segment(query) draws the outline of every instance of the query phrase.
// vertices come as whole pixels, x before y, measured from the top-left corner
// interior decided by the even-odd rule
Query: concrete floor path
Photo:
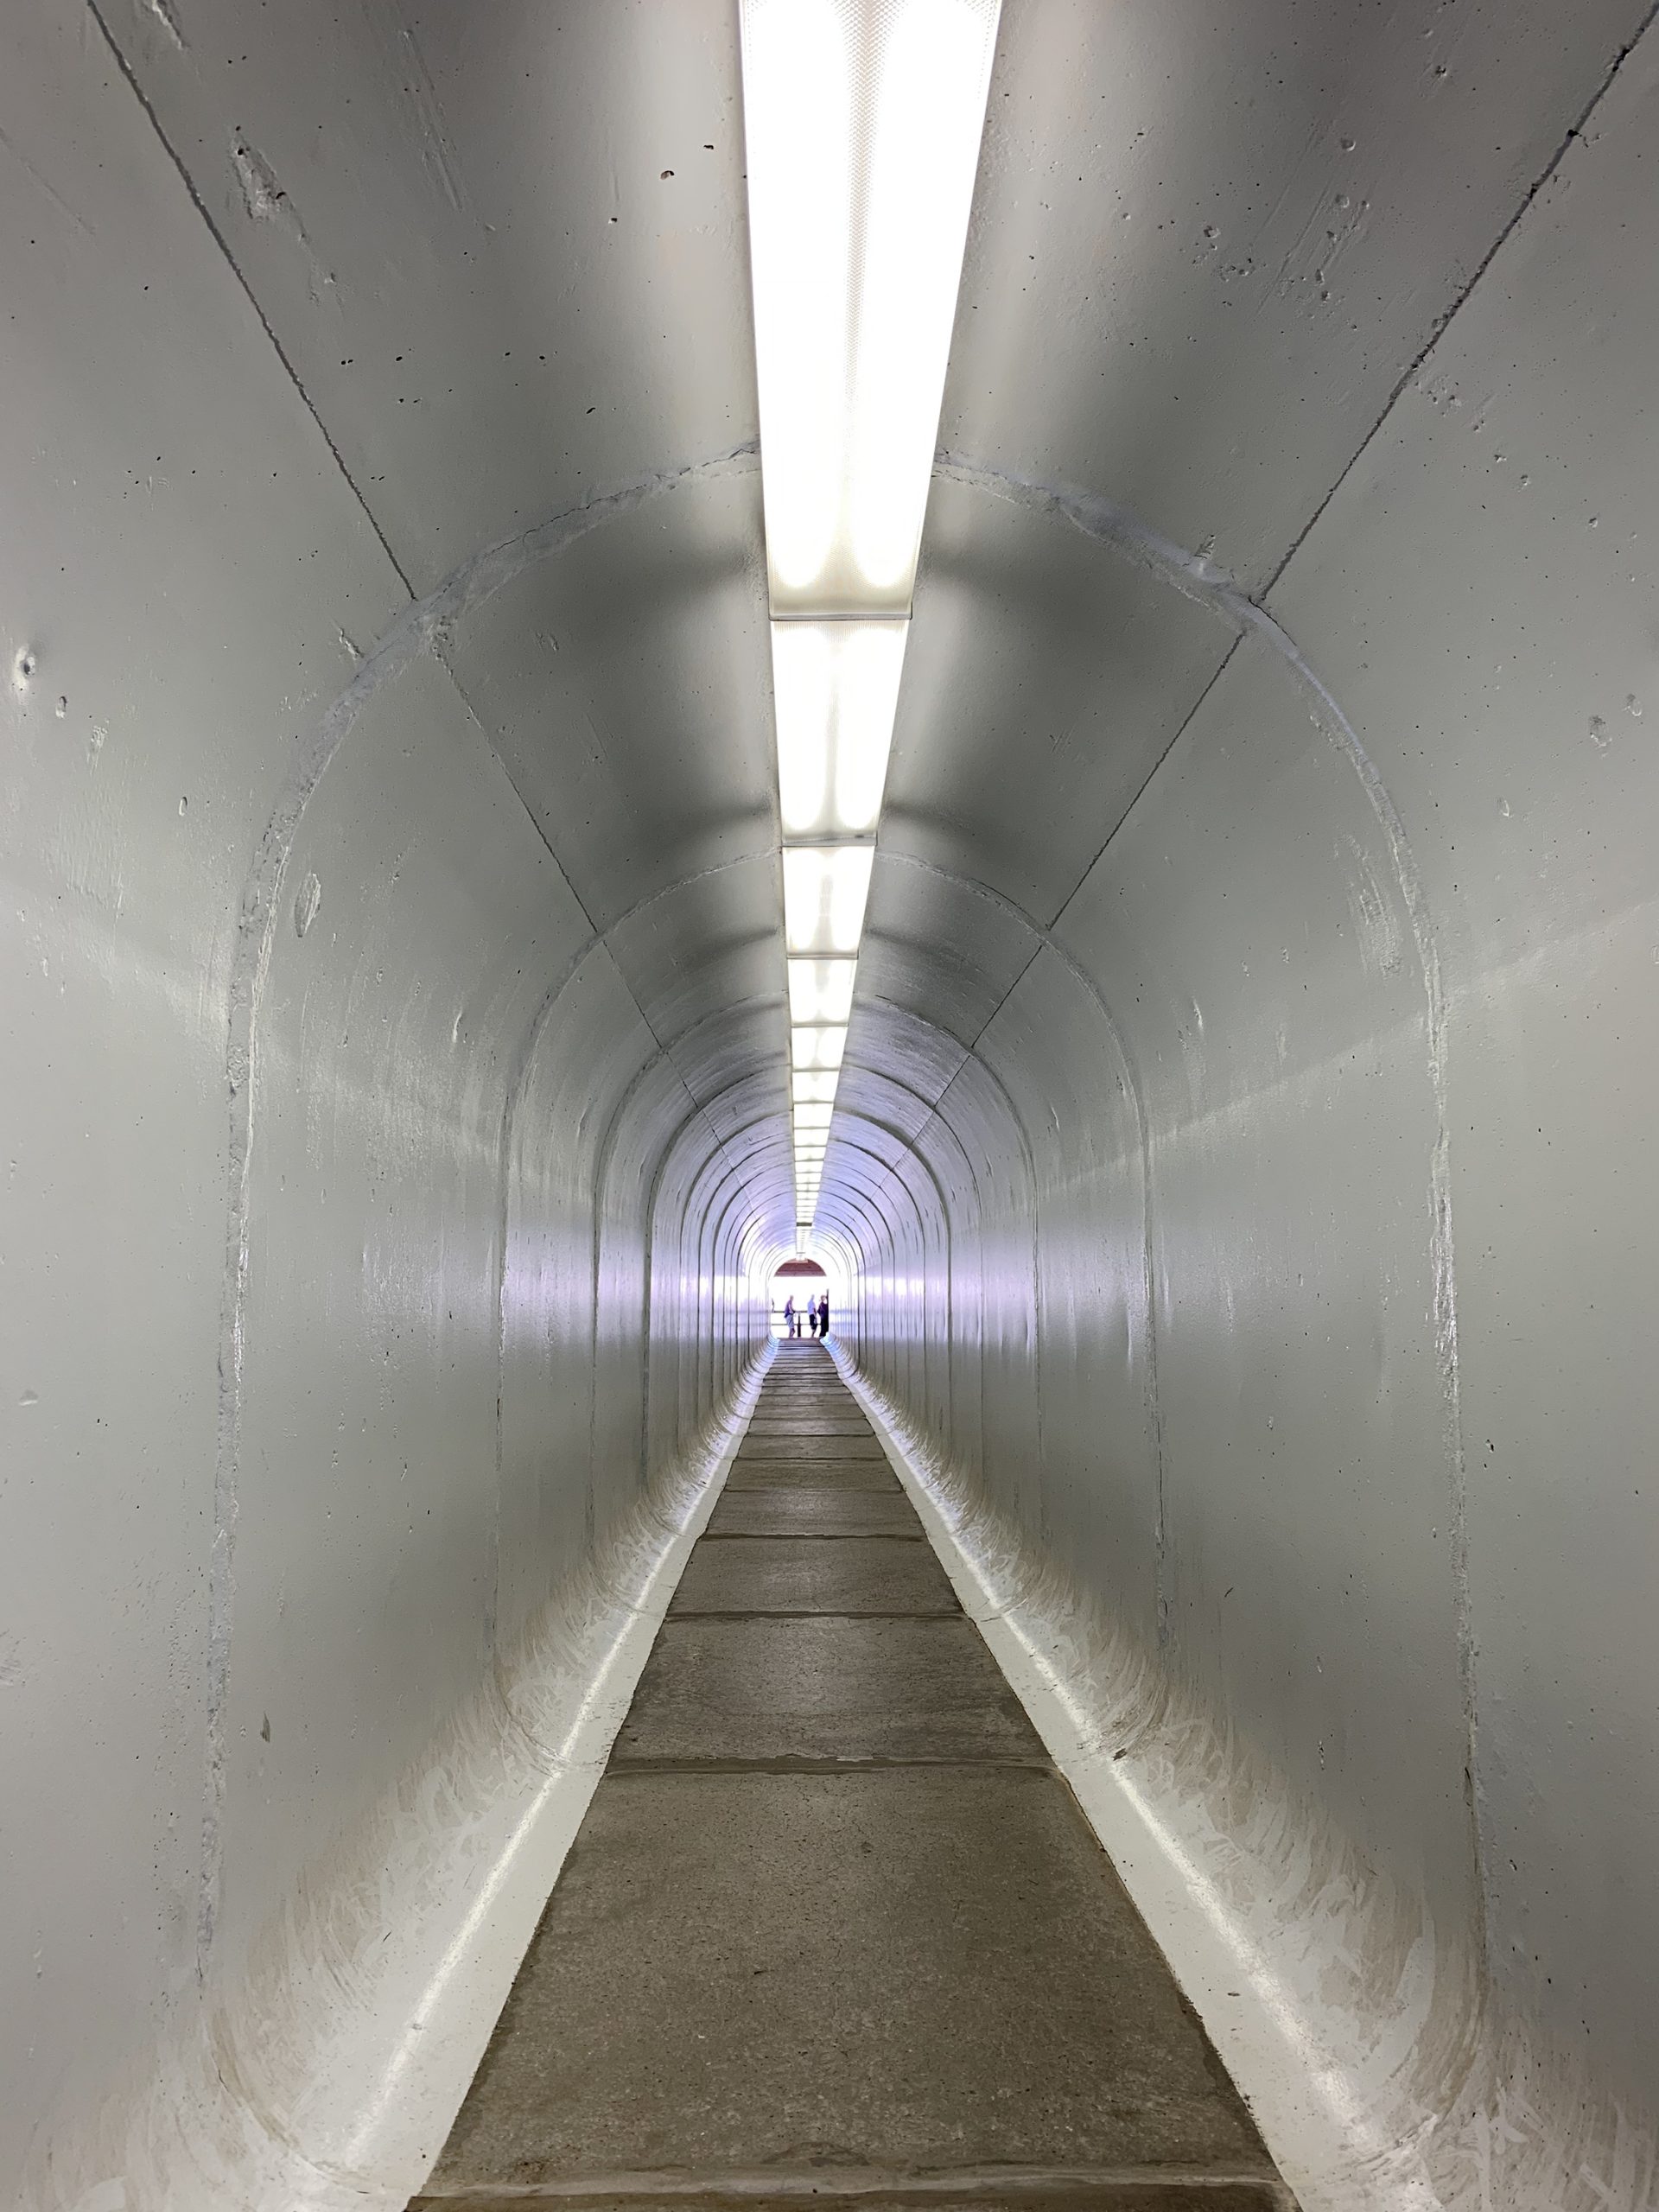
[[[875,1436],[821,1346],[780,1344],[726,1487],[677,1589],[602,1778],[449,2139],[416,2207],[434,2212],[520,2212],[539,2202],[625,2208],[797,2205],[817,2196],[864,2208],[1109,2207],[1109,2212],[1265,2212],[1290,2204],[1244,2106],[976,1629],[965,1617]]]

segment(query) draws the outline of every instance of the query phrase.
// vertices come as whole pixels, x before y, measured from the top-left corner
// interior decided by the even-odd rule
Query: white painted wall
[[[1174,638],[1207,626],[1237,644],[1052,928],[1033,927],[983,885],[935,886],[949,943],[1008,943],[1031,961],[955,1069],[909,1070],[868,1025],[849,1056],[911,1081],[914,1152],[891,1143],[899,1092],[864,1077],[868,1159],[843,1158],[840,1219],[865,1248],[861,1295],[842,1332],[965,1541],[1091,1728],[1096,1751],[1194,1856],[1247,1974],[1321,2063],[1342,2157],[1276,2145],[1310,2205],[1650,2206],[1656,2200],[1659,1611],[1651,1112],[1659,920],[1653,839],[1659,660],[1649,537],[1659,499],[1649,265],[1659,230],[1659,48],[1648,33],[1258,605],[1111,508],[978,480],[1090,543],[1103,601],[1164,586]]]
[[[106,44],[69,4],[25,10],[4,31],[0,259],[9,301],[0,586],[4,1174],[0,1219],[0,2201],[99,2206],[313,2201],[317,2159],[349,2179],[372,2069],[350,2039],[385,2024],[379,1948],[392,1936],[420,2003],[420,1950],[505,1860],[500,1809],[556,1771],[563,1730],[693,1497],[766,1325],[697,1174],[732,1153],[697,1105],[503,766]],[[364,2101],[336,2126],[317,2102],[350,2081]]]

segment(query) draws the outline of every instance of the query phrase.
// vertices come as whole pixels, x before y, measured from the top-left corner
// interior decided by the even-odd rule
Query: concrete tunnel
[[[33,2212],[797,2204],[1644,2212],[1659,2204],[1659,1484],[1655,1464],[1659,30],[1647,0],[34,0],[8,15],[1,72],[4,1212],[0,1213],[0,2197]],[[815,1609],[748,1597],[687,1618],[721,1516],[846,1465],[845,1524],[943,1594],[871,1734],[799,1643]],[[865,815],[796,820],[789,656],[898,639]],[[764,1760],[692,1745],[624,1771],[653,1677],[698,1619],[768,1632]],[[912,499],[881,589],[802,582],[783,553],[787,468]],[[494,2067],[544,2068],[517,2126],[575,2145],[473,2171],[456,2151]],[[1023,1747],[971,1766],[928,1732],[972,1666]],[[847,863],[851,941],[798,936],[788,869]],[[827,1344],[779,1342],[778,1267],[811,1257],[832,1297]],[[817,63],[780,103],[756,92],[765,41]]]

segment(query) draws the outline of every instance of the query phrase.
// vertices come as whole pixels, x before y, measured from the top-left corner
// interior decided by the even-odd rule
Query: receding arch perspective
[[[5,1147],[0,1249],[0,2196],[36,2212],[397,2211],[432,2166],[597,1785],[677,1584],[780,1365],[774,1285],[832,1297],[811,1407],[855,1405],[987,1644],[1306,2212],[1649,2212],[1658,2200],[1659,1484],[1652,1480],[1659,639],[1651,576],[1659,37],[1644,0],[1310,7],[1300,0],[973,0],[982,119],[934,454],[879,589],[831,529],[817,564],[781,553],[766,308],[757,308],[737,2],[42,0],[0,32],[0,238],[11,404],[0,427]],[[903,637],[880,809],[780,798],[779,632],[855,625]],[[819,1065],[789,963],[857,958],[850,1011]],[[853,1487],[826,1512],[874,1544],[921,1540]],[[847,452],[887,434],[848,404]]]

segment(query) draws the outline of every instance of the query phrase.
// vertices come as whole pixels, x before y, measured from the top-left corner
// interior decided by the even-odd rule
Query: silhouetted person
[[[792,1295],[786,1298],[784,1311],[784,1317],[787,1335],[791,1338],[798,1337],[799,1325]]]
[[[820,1337],[827,1337],[829,1332],[830,1308],[827,1291],[820,1298],[818,1307],[818,1331]]]

